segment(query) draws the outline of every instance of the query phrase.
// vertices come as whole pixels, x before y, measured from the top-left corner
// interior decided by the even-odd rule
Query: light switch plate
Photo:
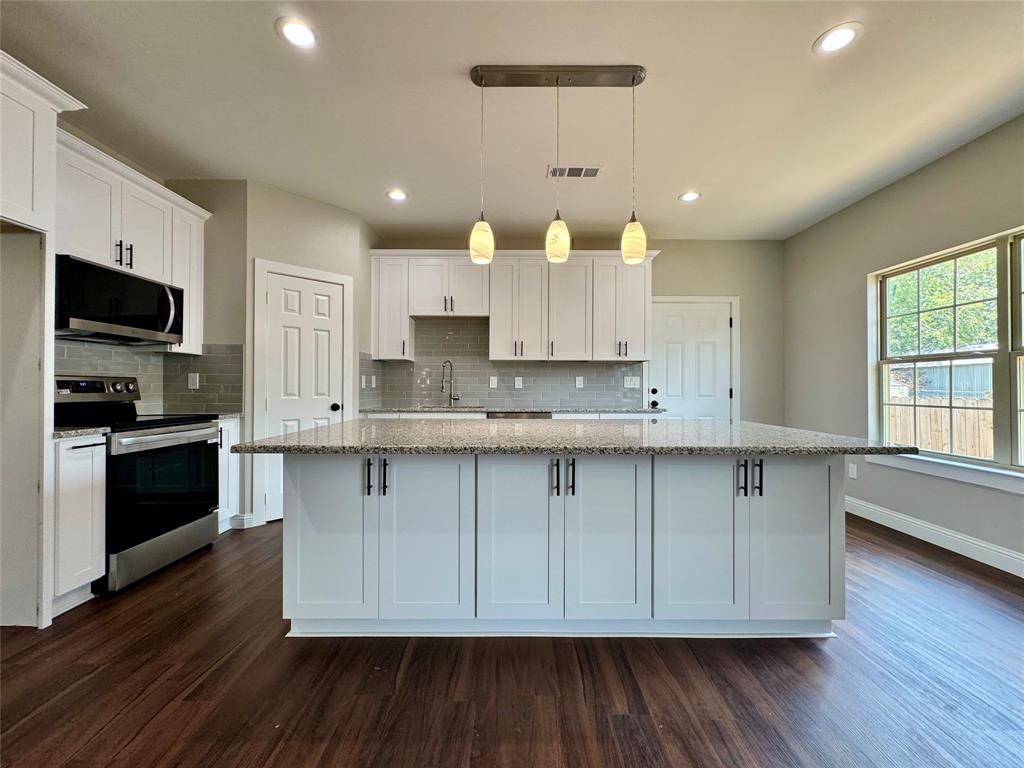
[[[199,373],[187,373],[187,388],[191,390],[198,390],[200,385],[199,382]]]
[[[639,389],[640,385],[640,377],[636,376],[624,376],[624,388],[631,389]]]
[[[522,377],[514,377],[514,387],[517,389],[523,389],[523,381]]]
[[[852,462],[848,464],[848,477],[851,479],[857,479],[858,465]]]
[[[489,389],[497,389],[498,383],[498,376],[489,376]]]
[[[579,389],[579,388],[583,388],[584,384],[584,377],[578,375],[575,379],[575,387]]]
[[[361,389],[365,389],[366,387],[366,377],[365,375],[361,375]]]

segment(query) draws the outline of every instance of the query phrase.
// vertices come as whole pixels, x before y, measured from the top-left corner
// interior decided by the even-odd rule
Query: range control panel
[[[55,395],[55,402],[112,401],[140,400],[138,381],[135,377],[123,376],[108,377],[104,376],[56,376],[55,381],[56,388]]]

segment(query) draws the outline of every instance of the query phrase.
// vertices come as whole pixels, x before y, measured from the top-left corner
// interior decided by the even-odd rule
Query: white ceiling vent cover
[[[603,167],[595,165],[575,165],[557,166],[549,165],[547,168],[547,177],[552,178],[583,178],[588,179],[597,178]]]

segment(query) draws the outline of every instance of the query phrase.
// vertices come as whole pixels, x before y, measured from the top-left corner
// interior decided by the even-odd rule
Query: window
[[[883,275],[880,279],[881,422],[885,440],[916,445],[924,452],[960,457],[972,461],[1024,465],[1021,435],[1024,431],[1024,355],[1020,348],[1024,286],[1024,251],[1020,239],[1002,238]],[[1012,291],[1010,275],[1011,252],[1013,264]]]

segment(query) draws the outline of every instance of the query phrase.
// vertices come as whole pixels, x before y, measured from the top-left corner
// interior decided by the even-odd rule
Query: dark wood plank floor
[[[229,533],[210,550],[113,599],[98,599],[57,619],[48,631],[5,629],[0,636],[0,761],[6,766],[409,766],[567,766],[702,766],[1007,767],[1024,765],[1024,586],[1021,581],[852,517],[849,521],[848,619],[835,625],[839,638],[827,640],[401,639],[286,639],[280,604],[280,526]]]

